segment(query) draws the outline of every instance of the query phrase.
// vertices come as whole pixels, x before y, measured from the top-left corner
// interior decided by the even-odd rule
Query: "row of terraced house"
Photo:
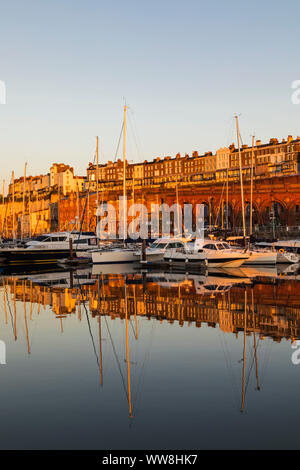
[[[0,226],[4,235],[11,236],[12,232],[19,233],[21,229],[31,235],[43,232],[48,232],[62,227],[59,222],[60,202],[71,197],[73,201],[84,197],[87,193],[91,195],[91,202],[96,189],[98,172],[98,187],[106,199],[113,194],[121,194],[123,185],[123,162],[120,159],[99,164],[98,169],[95,164],[89,163],[86,176],[76,176],[72,167],[65,164],[54,163],[51,167],[49,173],[44,175],[21,177],[12,181],[9,186],[7,195],[2,194],[0,212]],[[126,162],[126,177],[128,191],[146,189],[150,192],[162,187],[167,190],[175,185],[179,188],[195,187],[198,192],[207,184],[224,184],[225,181],[238,182],[240,178],[238,149],[233,144],[228,147],[219,148],[215,153],[207,152],[201,156],[196,150],[190,155],[183,155],[157,157],[152,160],[139,163],[132,163]],[[294,138],[290,135],[285,139],[280,140],[273,138],[267,143],[256,140],[254,147],[242,146],[241,151],[241,156],[244,180],[250,180],[252,166],[255,181],[277,178],[282,178],[300,174],[300,137]],[[76,223],[74,216],[68,226],[64,220],[64,228],[68,228]],[[91,215],[95,214],[96,208],[92,201],[92,207],[89,208]]]

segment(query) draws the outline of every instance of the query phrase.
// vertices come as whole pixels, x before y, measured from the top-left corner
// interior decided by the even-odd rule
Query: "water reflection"
[[[253,272],[249,270],[220,271],[204,275],[173,273],[138,273],[93,275],[91,270],[86,269],[73,272],[45,273],[15,277],[2,277],[3,307],[5,314],[5,322],[8,323],[8,308],[14,312],[14,333],[17,340],[17,326],[16,305],[17,301],[23,304],[25,322],[31,320],[33,305],[37,305],[38,315],[43,307],[49,306],[58,319],[66,318],[71,314],[77,314],[81,319],[81,305],[87,303],[91,317],[107,315],[112,319],[142,316],[172,323],[177,321],[181,326],[188,322],[189,326],[198,328],[204,323],[211,327],[219,326],[222,331],[236,333],[245,329],[245,318],[248,332],[256,332],[262,339],[266,336],[272,337],[274,341],[279,341],[283,338],[295,341],[300,335],[300,289],[300,275],[291,272],[285,277],[281,275],[268,277],[264,271],[261,276],[253,276]]]
[[[40,334],[44,342],[50,334],[51,340],[55,345],[55,334],[50,324],[58,322],[57,334],[64,335],[69,331],[74,333],[74,339],[68,334],[66,339],[70,349],[76,354],[78,339],[83,340],[77,326],[75,335],[74,318],[88,339],[87,354],[92,348],[98,384],[113,396],[117,394],[115,378],[112,374],[112,369],[116,370],[127,404],[127,415],[131,424],[137,414],[138,393],[145,394],[148,407],[151,402],[151,396],[141,390],[146,367],[150,362],[155,325],[161,330],[157,350],[163,357],[172,341],[172,334],[178,345],[178,356],[175,345],[171,345],[174,356],[169,358],[170,382],[174,385],[173,365],[178,359],[178,367],[182,367],[180,354],[185,353],[184,377],[199,388],[197,365],[201,358],[195,353],[197,346],[197,336],[187,332],[194,330],[200,333],[202,351],[206,352],[206,376],[215,381],[221,369],[216,365],[212,345],[218,337],[222,347],[229,375],[234,375],[238,390],[239,411],[244,413],[247,408],[247,389],[252,380],[256,391],[261,390],[262,360],[263,343],[268,340],[278,344],[284,340],[292,344],[300,337],[300,275],[296,268],[283,271],[247,269],[219,270],[203,274],[167,272],[125,272],[121,273],[96,272],[91,269],[82,269],[77,271],[12,275],[5,275],[1,277],[2,295],[2,324],[6,342],[17,344],[20,339],[25,342],[25,353],[29,356],[41,353],[41,347],[33,347],[33,336]],[[154,358],[157,369],[151,369],[149,375],[153,381],[161,380],[158,364],[159,358]],[[47,316],[42,330],[38,333],[33,331],[39,316]],[[209,390],[197,389],[203,398],[208,401]],[[176,413],[177,405],[170,397],[169,404],[172,413]],[[142,446],[139,435],[131,448]],[[178,431],[182,422],[174,422],[174,432]],[[235,346],[231,339],[228,347],[226,337],[238,340]],[[83,449],[89,446],[91,441],[82,443]],[[120,422],[120,415],[113,425],[118,426]],[[172,329],[174,325],[181,327],[181,331]],[[152,445],[158,447],[156,440],[152,438]],[[95,429],[96,424],[90,422],[91,430]],[[139,429],[147,423],[139,421]],[[120,440],[115,440],[116,447],[120,447]],[[193,405],[197,408],[197,400],[193,398]],[[112,449],[113,445],[110,440],[108,444]],[[63,363],[55,367],[65,367]],[[225,389],[223,395],[230,394]],[[56,353],[52,350],[54,360]],[[212,335],[213,328],[217,333]]]

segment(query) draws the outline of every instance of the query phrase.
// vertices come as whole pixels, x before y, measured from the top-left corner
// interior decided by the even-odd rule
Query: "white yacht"
[[[250,265],[265,265],[288,264],[292,264],[300,262],[300,256],[294,253],[288,252],[282,249],[277,250],[272,247],[274,246],[270,243],[271,244],[256,244],[254,247],[248,248],[247,252],[249,256],[248,260],[243,264]],[[243,250],[243,247],[238,249]]]
[[[254,245],[259,248],[274,248],[277,252],[277,263],[296,263],[300,262],[300,240],[281,240],[274,242],[258,242]]]
[[[146,248],[145,254],[146,260],[142,260],[142,250],[136,250],[135,255],[136,260],[141,262],[143,264],[150,264],[162,262],[164,259],[164,255],[171,250],[184,249],[188,240],[180,238],[164,237],[163,238],[159,238],[153,242],[150,246]]]
[[[268,266],[272,265],[276,265],[277,261],[277,254],[275,251],[267,250],[251,250],[251,249],[246,251],[246,252],[249,256],[247,260],[244,263],[244,265],[268,265]]]
[[[84,251],[93,246],[97,246],[97,236],[92,232],[55,232],[41,235],[25,242],[23,247],[17,247],[13,249],[4,248],[0,248],[0,263],[12,265],[51,264],[55,263],[60,259],[68,257],[70,253],[70,240],[72,240],[73,251],[75,257],[77,252]]]
[[[191,240],[178,238],[162,238],[155,241],[150,247],[146,249],[146,264],[157,263],[163,261],[176,264],[182,264],[184,263],[192,265],[201,264],[205,263],[209,267],[213,266],[218,267],[224,266],[231,267],[239,267],[244,261],[248,259],[249,255],[245,254],[238,250],[233,250],[228,243],[211,240],[202,240],[198,239],[193,242]],[[141,253],[140,251],[136,253],[137,258],[141,258]]]
[[[92,260],[93,264],[113,264],[132,263],[138,261],[135,255],[136,251],[136,247],[130,247],[122,245],[113,244],[113,245],[106,247],[102,247],[91,251]]]
[[[258,246],[251,247],[247,247],[246,252],[249,256],[247,260],[245,261],[244,265],[252,265],[259,266],[257,265],[266,266],[274,266],[279,262],[277,254],[275,250],[271,250],[270,247],[256,247]],[[233,243],[239,242],[243,242],[243,237],[229,237],[227,240]],[[236,249],[245,252],[245,247],[244,249],[240,244],[234,245]],[[247,236],[247,243],[249,246],[249,239]],[[284,262],[290,262],[289,260]]]
[[[194,241],[194,253],[204,254],[207,260],[208,267],[239,267],[249,258],[249,254],[241,251],[233,249],[227,242],[212,240],[211,239],[205,240],[199,240]]]

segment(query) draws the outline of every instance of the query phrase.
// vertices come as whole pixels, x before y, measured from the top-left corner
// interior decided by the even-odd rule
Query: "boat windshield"
[[[158,243],[153,245],[150,247],[157,249],[164,249],[167,245],[167,243]]]
[[[223,250],[224,248],[222,243],[218,243],[216,246],[216,249],[219,250]]]
[[[203,246],[204,249],[211,250],[217,250],[217,249],[216,245],[212,244],[207,244]]]
[[[222,248],[227,250],[232,248],[231,247],[228,243],[227,243],[223,242],[221,245],[224,247]]]
[[[41,235],[42,236],[37,236],[35,239],[34,237],[34,241],[42,242],[49,241],[49,236],[45,236]]]

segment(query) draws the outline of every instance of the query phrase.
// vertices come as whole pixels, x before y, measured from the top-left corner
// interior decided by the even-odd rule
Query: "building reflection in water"
[[[224,276],[216,275],[204,276],[193,274],[161,273],[93,274],[91,270],[86,269],[73,272],[63,272],[18,276],[7,276],[2,278],[2,299],[5,323],[11,322],[14,340],[18,340],[19,328],[25,329],[27,353],[31,354],[30,335],[30,324],[34,305],[39,316],[49,306],[60,325],[59,329],[62,334],[68,317],[76,315],[80,322],[86,316],[91,334],[91,322],[97,321],[98,345],[96,349],[94,338],[91,335],[99,369],[100,385],[104,383],[102,358],[102,322],[106,321],[106,328],[113,348],[113,339],[108,326],[107,317],[113,320],[121,319],[125,324],[126,354],[124,359],[127,374],[123,378],[128,402],[130,419],[134,414],[131,397],[131,366],[129,332],[129,325],[132,326],[134,340],[139,340],[138,323],[139,317],[198,328],[204,325],[213,328],[218,328],[226,334],[230,333],[238,337],[239,331],[243,336],[243,347],[241,363],[242,375],[241,412],[245,410],[246,353],[246,338],[252,336],[253,369],[256,376],[256,389],[260,389],[257,354],[258,340],[263,340],[267,337],[276,342],[286,339],[292,342],[300,338],[300,283],[299,276],[251,276],[245,271]],[[17,303],[22,303],[24,319],[19,318],[20,308],[17,314]]]
[[[89,269],[73,273],[65,272],[18,277],[2,277],[3,297],[3,307],[7,324],[8,320],[8,303],[15,314],[17,302],[22,302],[24,306],[24,318],[26,322],[31,318],[33,305],[36,304],[38,313],[47,306],[51,308],[57,319],[62,319],[77,313],[79,320],[82,314],[81,305],[88,303],[90,313],[92,317],[109,315],[111,319],[142,316],[172,323],[177,321],[182,327],[186,322],[189,326],[199,328],[204,323],[213,328],[217,326],[224,332],[236,334],[244,330],[246,321],[247,334],[254,332],[263,340],[265,336],[272,337],[275,342],[285,338],[293,341],[300,337],[300,281],[292,278],[269,278],[261,277],[253,280],[246,278],[207,276],[167,273],[158,273],[104,274],[92,277]],[[17,340],[17,326],[14,320],[14,333]]]

